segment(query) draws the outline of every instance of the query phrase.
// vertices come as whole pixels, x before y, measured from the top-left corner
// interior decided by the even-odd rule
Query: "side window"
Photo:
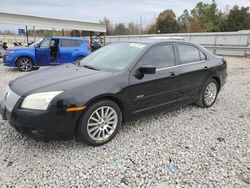
[[[83,42],[80,40],[70,40],[62,39],[61,42],[61,47],[74,47],[81,46],[79,45]]]
[[[40,47],[49,47],[50,45],[51,38],[44,38],[46,39],[42,40],[41,44],[40,42]]]
[[[201,60],[200,56],[200,52],[196,47],[189,45],[184,45],[180,44],[179,43],[178,48],[180,63],[182,64],[196,62]]]
[[[175,65],[175,61],[174,50],[173,45],[163,45],[155,47],[148,52],[143,58],[141,62],[144,65],[155,65],[157,69],[162,68],[173,66]]]

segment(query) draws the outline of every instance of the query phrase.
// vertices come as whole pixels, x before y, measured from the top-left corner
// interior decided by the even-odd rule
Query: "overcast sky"
[[[132,21],[139,23],[140,17],[141,16],[143,24],[149,24],[160,12],[166,9],[173,9],[177,16],[181,15],[184,9],[191,10],[200,0],[86,0],[18,0],[0,0],[0,12],[4,12],[30,15],[63,19],[79,20],[84,21],[97,22],[105,16],[109,18],[113,23],[123,22],[127,23]],[[250,0],[217,0],[218,7],[223,11],[228,4],[231,7],[236,4],[240,6],[250,6]],[[204,2],[212,3],[212,0],[206,0]]]

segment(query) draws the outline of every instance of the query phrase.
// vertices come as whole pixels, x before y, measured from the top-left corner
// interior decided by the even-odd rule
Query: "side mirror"
[[[136,71],[136,72],[134,76],[138,79],[142,79],[143,78],[145,74],[155,74],[156,72],[156,67],[152,65],[145,65],[141,67]]]
[[[139,71],[143,74],[155,74],[156,72],[156,67],[152,65],[145,65],[141,67],[140,66]]]
[[[40,48],[41,45],[38,43],[39,44],[35,44],[34,47],[39,48]]]

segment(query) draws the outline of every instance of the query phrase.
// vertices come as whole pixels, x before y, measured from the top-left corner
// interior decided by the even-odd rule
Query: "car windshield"
[[[146,45],[147,44],[135,43],[113,43],[115,44],[110,44],[96,51],[82,60],[81,59],[80,65],[89,68],[101,69],[115,71],[120,71],[125,69],[136,57],[143,49]]]
[[[33,43],[28,46],[30,47],[34,47],[39,44],[40,44],[43,39],[39,39],[41,40],[36,41]]]

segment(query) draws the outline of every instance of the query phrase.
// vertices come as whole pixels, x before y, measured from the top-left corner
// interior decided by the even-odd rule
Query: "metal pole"
[[[106,44],[106,33],[104,33],[104,47]]]
[[[28,33],[28,29],[27,24],[25,28],[26,28],[26,35],[27,45],[28,47],[29,41],[28,36],[29,38]]]
[[[34,43],[36,40],[36,33],[35,26],[33,26],[33,33]]]
[[[217,40],[218,34],[215,34],[215,39],[214,46],[217,46]],[[217,48],[214,48],[213,52],[216,56],[216,51],[217,53],[216,49]]]

